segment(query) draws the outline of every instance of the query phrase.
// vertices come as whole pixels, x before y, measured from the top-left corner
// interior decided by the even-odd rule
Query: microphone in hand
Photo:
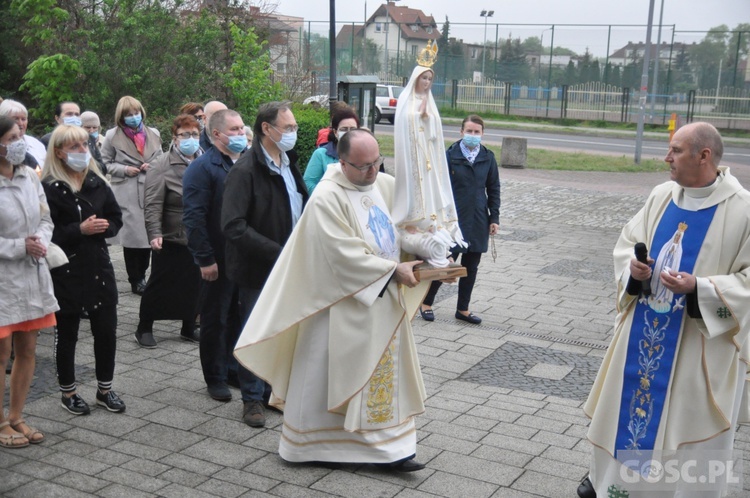
[[[639,242],[635,244],[634,250],[636,259],[641,263],[648,264],[648,251],[646,246],[643,242]],[[647,296],[651,295],[651,291],[650,278],[645,280],[641,281],[641,287],[643,295],[647,297]]]

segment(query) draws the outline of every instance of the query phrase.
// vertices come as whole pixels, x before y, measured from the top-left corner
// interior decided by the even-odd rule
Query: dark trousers
[[[467,269],[467,276],[459,279],[458,288],[458,295],[457,310],[462,311],[468,311],[472,293],[482,253],[476,252],[471,252],[461,253],[455,252],[450,255],[456,261],[460,253],[460,264]],[[429,306],[432,306],[436,295],[442,283],[439,281],[433,281],[423,303]]]
[[[242,393],[243,402],[254,400],[259,401],[267,401],[270,394],[270,386],[241,365],[238,365],[237,371]],[[239,308],[241,320],[241,325],[238,329],[238,333],[233,342],[232,349],[237,341],[244,325],[249,317],[261,293],[261,289],[256,289],[245,287],[240,287],[239,294]]]
[[[139,282],[145,278],[145,275],[149,265],[151,253],[151,249],[145,248],[131,248],[123,247],[123,255],[129,283],[134,284]]]
[[[199,348],[201,363],[205,381],[209,385],[226,383],[230,361],[234,359],[231,353],[239,333],[238,289],[236,285],[227,279],[220,270],[218,279],[214,281],[203,281],[200,331],[201,329]]]
[[[95,368],[96,376],[100,389],[106,390],[111,388],[115,367],[116,345],[117,313],[115,305],[88,311],[91,329],[94,340]],[[61,392],[72,392],[76,390],[75,364],[75,353],[80,322],[80,314],[57,312],[56,319],[54,352],[57,368],[57,374]]]

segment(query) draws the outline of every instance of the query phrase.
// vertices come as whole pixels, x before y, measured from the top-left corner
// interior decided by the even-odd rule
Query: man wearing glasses
[[[321,462],[326,466],[337,466],[342,463],[371,463],[400,473],[424,469],[424,465],[415,461],[416,445],[415,416],[424,411],[425,392],[410,323],[427,285],[419,286],[411,268],[421,261],[401,262],[398,232],[390,221],[395,179],[378,171],[383,161],[376,139],[368,130],[350,130],[338,143],[339,163],[330,165],[278,260],[234,350],[238,360],[272,385],[271,405],[285,410],[279,453],[283,459],[293,462]]]
[[[297,155],[292,149],[296,142],[297,124],[287,102],[273,102],[260,106],[254,126],[254,144],[239,160],[226,177],[221,223],[226,243],[227,276],[239,287],[239,314],[243,324],[250,314],[283,247],[302,213],[308,194],[297,164]],[[238,370],[239,383],[242,389],[243,421],[251,427],[263,427],[265,422],[264,394],[266,390],[266,383],[241,366]],[[235,343],[240,331],[238,328],[232,338],[231,347]]]

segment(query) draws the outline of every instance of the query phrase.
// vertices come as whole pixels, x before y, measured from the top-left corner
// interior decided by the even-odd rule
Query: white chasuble
[[[747,381],[750,317],[750,196],[724,166],[720,168],[716,184],[702,189],[684,189],[672,181],[656,187],[641,210],[623,229],[614,251],[615,271],[618,286],[617,307],[614,335],[584,408],[591,421],[587,436],[594,446],[590,477],[598,496],[658,497],[665,496],[722,496],[726,488],[681,480],[667,482],[656,478],[669,476],[636,472],[616,458],[625,441],[642,453],[653,450],[655,458],[666,456],[679,463],[699,461],[711,452],[720,452],[723,458],[731,454],[736,426],[748,412],[743,395]],[[683,268],[690,249],[689,235],[696,225],[673,224],[666,236],[659,241],[658,227],[674,205],[689,212],[716,209],[691,270],[697,281],[697,301],[702,317],[689,316],[686,311],[674,319],[680,329],[669,332],[671,336],[679,334],[679,342],[668,347],[674,359],[671,369],[663,365],[668,381],[662,395],[660,413],[652,412],[649,404],[636,404],[635,417],[623,418],[636,398],[622,395],[633,391],[629,373],[629,350],[634,334],[645,331],[634,322],[643,317],[643,305],[659,314],[659,328],[667,323],[666,316],[688,306],[683,296],[672,296],[654,277],[651,300],[626,293],[633,248],[637,242],[645,242],[655,260],[654,272]],[[652,421],[647,430],[648,438],[631,438],[626,434],[639,416]],[[635,387],[653,389],[655,376]],[[656,343],[643,339],[640,344],[648,348]],[[656,322],[649,310],[648,323]],[[645,360],[640,368],[642,374],[648,364]]]
[[[287,461],[301,462],[318,461],[364,463],[390,463],[410,456],[416,453],[416,430],[414,417],[424,411],[425,391],[410,322],[427,289],[427,284],[410,289],[397,284],[393,276],[401,255],[400,241],[391,219],[394,180],[387,175],[379,175],[374,186],[358,187],[347,181],[338,165],[332,165],[317,187],[275,266],[235,348],[235,355],[242,364],[272,385],[271,404],[285,411],[279,455]]]

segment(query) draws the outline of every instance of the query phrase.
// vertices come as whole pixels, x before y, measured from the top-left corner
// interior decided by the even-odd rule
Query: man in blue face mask
[[[465,240],[468,244],[468,248],[453,247],[451,256],[455,260],[461,255],[460,263],[467,269],[467,276],[459,279],[458,301],[455,319],[475,324],[481,323],[481,318],[470,312],[469,305],[481,255],[488,250],[488,237],[496,234],[499,228],[500,184],[497,163],[493,152],[481,145],[484,129],[484,123],[480,116],[471,115],[463,120],[461,129],[462,139],[451,146],[446,152],[450,173],[450,179],[461,231]],[[432,305],[441,283],[440,281],[433,281],[420,309],[421,317],[429,322],[435,320]]]
[[[232,396],[227,384],[237,377],[229,373],[232,368],[236,373],[236,363],[230,353],[239,332],[239,315],[237,311],[237,286],[227,278],[225,263],[225,240],[221,230],[221,213],[226,176],[247,146],[242,117],[235,111],[226,109],[213,113],[208,124],[208,132],[215,145],[191,163],[183,176],[183,221],[187,231],[188,248],[200,270],[204,285],[204,297],[200,308],[201,324],[199,349],[203,372],[209,396],[219,401],[230,401]]]
[[[56,105],[54,118],[58,126],[59,125],[64,124],[78,126],[82,126],[80,106],[73,102],[61,102]],[[52,131],[43,136],[40,140],[46,147],[48,147],[48,143],[52,133]]]
[[[240,159],[227,176],[222,213],[222,227],[226,242],[226,256],[227,274],[239,287],[240,320],[242,324],[247,320],[280,253],[301,215],[308,193],[297,163],[297,155],[292,149],[296,141],[297,123],[287,102],[270,102],[259,107],[254,126],[255,137],[252,147]],[[252,427],[263,427],[265,422],[265,405],[270,394],[264,381],[240,366],[238,372],[243,404],[243,422]],[[236,343],[239,333],[238,329],[232,343]]]

